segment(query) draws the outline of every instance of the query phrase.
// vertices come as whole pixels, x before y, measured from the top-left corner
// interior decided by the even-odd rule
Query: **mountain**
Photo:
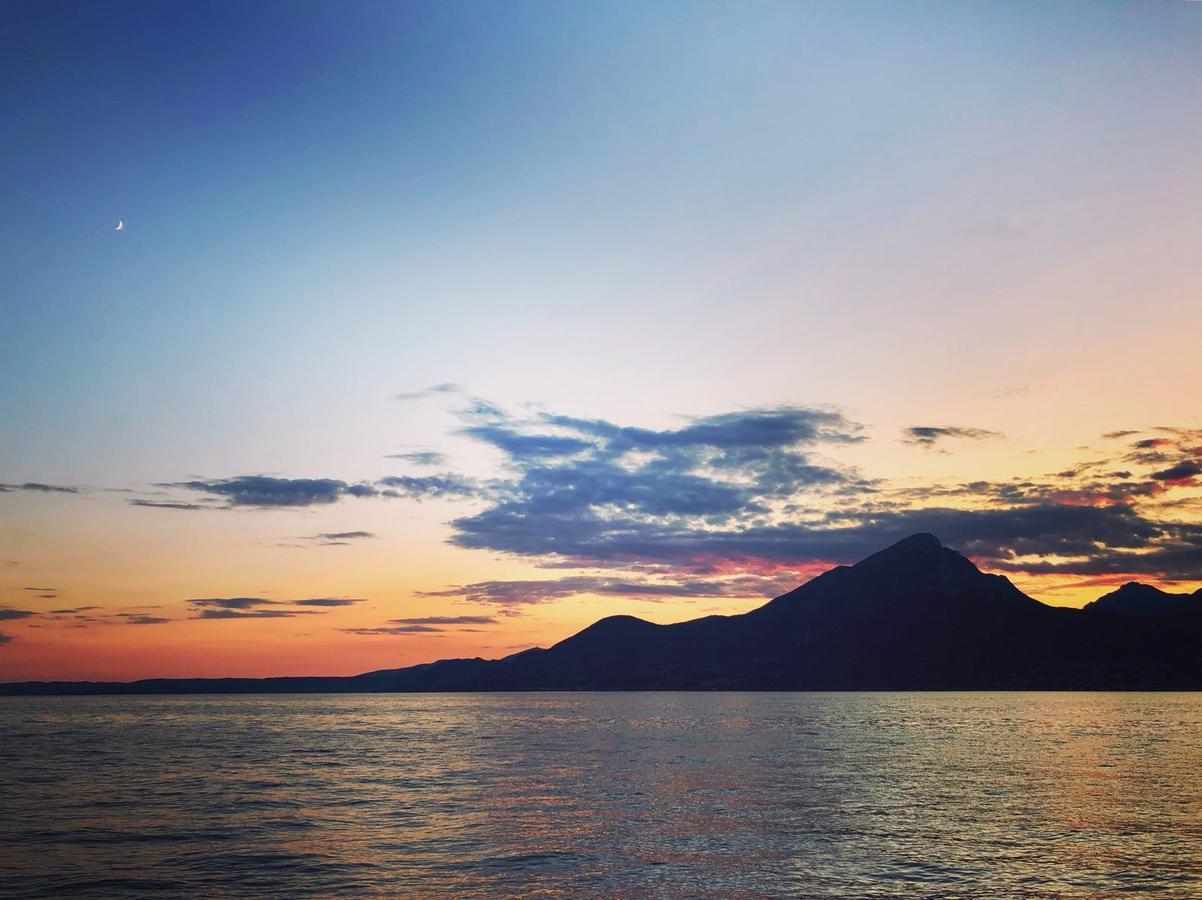
[[[1192,594],[1178,594],[1165,592],[1155,587],[1134,582],[1128,582],[1116,590],[1088,604],[1084,609],[1090,612],[1100,612],[1144,618],[1159,618],[1202,614],[1202,589]]]
[[[982,573],[973,563],[929,534],[916,534],[851,566],[840,566],[744,615],[708,617],[662,626],[629,616],[609,616],[547,649],[534,648],[497,660],[455,659],[341,678],[207,679],[161,679],[120,684],[86,683],[29,683],[0,685],[0,693],[207,693],[365,691],[668,690],[1202,689],[1202,616],[1168,616],[1128,612],[1194,602],[1188,599],[1148,600],[1152,594],[1175,597],[1141,585],[1127,585],[1080,610],[1047,606],[1027,596],[1002,576]]]

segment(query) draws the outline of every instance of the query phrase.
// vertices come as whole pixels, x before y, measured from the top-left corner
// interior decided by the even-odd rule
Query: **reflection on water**
[[[67,894],[470,894],[762,896],[1123,896],[1138,890],[1202,896],[1202,694],[700,694],[570,694],[73,698],[0,698],[0,894]]]

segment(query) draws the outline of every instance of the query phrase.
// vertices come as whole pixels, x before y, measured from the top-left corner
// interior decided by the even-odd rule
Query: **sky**
[[[927,531],[1045,602],[1076,607],[1131,579],[1182,592],[1202,585],[1202,255],[1201,4],[1164,2],[315,3],[49,2],[9,2],[0,31],[0,680],[353,673],[463,655],[493,657],[559,640],[604,615],[626,612],[659,622],[748,610],[835,564],[850,563],[911,532]]]

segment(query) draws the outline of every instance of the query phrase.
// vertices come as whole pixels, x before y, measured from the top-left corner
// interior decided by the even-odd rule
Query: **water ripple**
[[[1202,696],[1189,694],[675,694],[0,698],[0,894],[7,896],[269,896],[526,895],[750,897],[1119,897],[1152,892],[1173,898],[1202,894]]]

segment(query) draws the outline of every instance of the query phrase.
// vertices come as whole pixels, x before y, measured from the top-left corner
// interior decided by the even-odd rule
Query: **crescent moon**
[[[122,220],[118,220],[114,230],[117,231],[123,230],[124,224]]]

